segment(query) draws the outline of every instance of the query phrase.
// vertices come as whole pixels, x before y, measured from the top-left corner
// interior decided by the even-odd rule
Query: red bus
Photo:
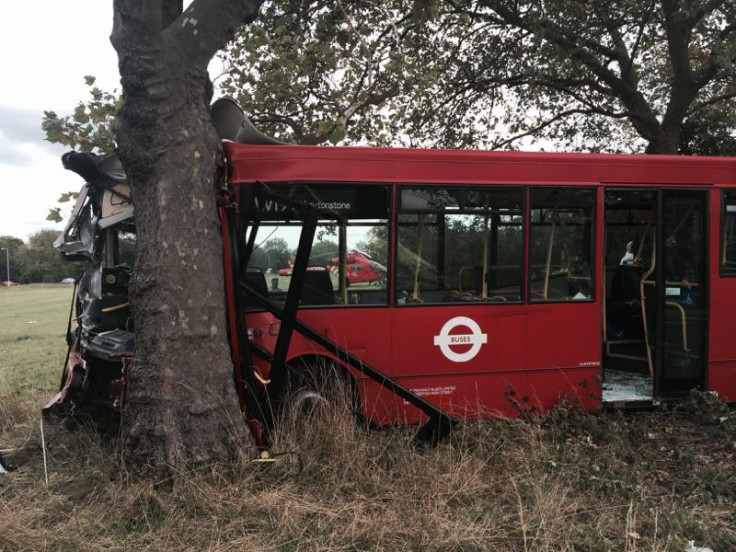
[[[389,274],[381,288],[341,286],[345,279],[306,271],[296,319],[448,414],[462,418],[542,412],[567,399],[594,413],[606,406],[644,405],[688,394],[693,389],[711,390],[728,401],[736,400],[736,269],[736,162],[733,158],[484,152],[227,144],[230,184],[244,207],[236,237],[258,241],[258,236],[301,237],[307,247],[318,244],[326,229],[333,228],[342,251],[369,246]],[[363,415],[379,423],[419,423],[425,414],[304,332],[295,332],[285,353],[285,363],[324,357],[343,367],[357,387]],[[269,379],[278,344],[281,313],[253,300],[264,276],[254,266],[244,272],[247,283],[230,282],[231,294],[243,296],[244,319],[259,380]],[[299,201],[316,207],[300,214],[294,205]]]
[[[603,408],[652,405],[702,389],[736,402],[736,187],[736,158],[455,151],[345,147],[317,147],[225,142],[229,195],[237,210],[221,208],[228,295],[229,322],[237,391],[257,436],[269,423],[269,411],[294,373],[313,373],[326,364],[338,367],[354,389],[360,414],[378,424],[417,424],[429,419],[440,434],[456,420],[541,413],[566,400],[594,413]],[[258,251],[275,237],[290,245],[294,261],[290,275],[278,277],[259,266]],[[363,250],[386,272],[380,280],[350,282],[349,254]],[[104,356],[107,368],[133,347],[129,334],[114,320],[102,328],[120,354]],[[132,233],[129,220],[117,217],[106,231]],[[336,270],[313,269],[317,250],[323,255]],[[55,402],[64,402],[73,378],[68,378]],[[113,383],[101,387],[114,395],[118,387]],[[108,306],[101,311],[127,316]],[[86,335],[87,347],[97,337]]]

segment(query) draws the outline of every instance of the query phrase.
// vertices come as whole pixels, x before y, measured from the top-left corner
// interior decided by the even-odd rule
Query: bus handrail
[[[649,270],[643,275],[640,281],[640,290],[642,318],[649,371],[651,377],[654,377],[654,367],[650,342],[650,338],[647,324],[646,303],[645,291],[644,288],[645,284],[655,284],[655,282],[646,280],[654,273],[656,266],[656,239],[653,238],[651,262]]]

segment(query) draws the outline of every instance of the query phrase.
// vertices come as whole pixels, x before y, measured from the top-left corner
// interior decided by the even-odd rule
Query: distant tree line
[[[26,243],[22,239],[11,236],[0,236],[0,248],[7,248],[9,253],[0,249],[0,281],[5,281],[8,273],[7,268],[9,259],[10,269],[10,280],[21,283],[54,283],[68,277],[78,277],[80,271],[79,267],[64,261],[59,253],[53,246],[53,242],[60,235],[59,231],[48,229],[42,229],[31,235]]]

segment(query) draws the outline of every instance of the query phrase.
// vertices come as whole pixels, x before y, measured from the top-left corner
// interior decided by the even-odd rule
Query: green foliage
[[[53,243],[60,234],[57,230],[45,229],[37,232],[30,236],[27,244],[18,238],[10,236],[0,236],[0,247],[7,247],[9,251],[10,271],[11,280],[23,283],[57,283],[64,278],[78,276],[78,268],[63,261],[58,251],[53,247]],[[4,250],[0,254],[0,280],[6,280],[6,256]]]
[[[94,153],[104,155],[114,153],[114,118],[116,113],[122,105],[122,97],[113,92],[106,92],[95,86],[96,77],[87,75],[84,79],[86,85],[89,89],[90,99],[86,102],[79,102],[72,115],[61,116],[52,111],[44,111],[44,117],[42,121],[42,128],[46,135],[46,140],[52,143],[57,143],[77,151]],[[56,223],[62,222],[63,218],[59,207],[49,208],[46,220]],[[77,198],[78,192],[71,192],[62,193],[59,199],[60,204]]]
[[[717,132],[734,141],[734,126],[718,126],[724,121],[736,121],[734,57],[736,53],[736,5],[723,1],[694,0],[683,6],[676,2],[625,0],[583,3],[567,0],[510,2],[506,0],[456,0],[444,3],[401,0],[344,3],[319,0],[308,3],[293,1],[265,3],[259,20],[241,33],[226,52],[232,66],[221,87],[234,97],[264,130],[280,138],[308,144],[329,142],[440,147],[510,148],[529,135],[557,149],[603,151],[661,151],[675,152],[678,141],[691,144],[691,152],[725,153],[715,144],[702,144],[702,138]],[[707,116],[714,110],[719,110],[726,119]]]
[[[690,117],[686,122],[680,135],[679,153],[691,155],[719,155],[736,156],[736,110],[735,101],[728,104],[719,104],[716,109],[710,109],[696,116]]]
[[[45,111],[42,127],[46,135],[46,140],[52,143],[58,143],[78,151],[102,154],[108,154],[114,151],[113,123],[115,114],[122,104],[122,98],[114,92],[106,92],[95,86],[95,76],[85,76],[85,83],[89,88],[90,99],[77,105],[72,115],[60,116],[52,111]]]
[[[56,223],[62,222],[63,218],[61,214],[61,208],[56,207],[54,208],[50,208],[46,218],[46,220]],[[77,198],[79,196],[79,192],[71,192],[62,193],[57,201],[60,203],[65,203]]]
[[[401,1],[398,8],[389,3],[353,2],[349,3],[318,0],[308,3],[292,1],[265,3],[258,20],[241,31],[223,57],[229,66],[228,74],[220,85],[224,92],[234,97],[259,127],[274,136],[306,144],[335,143],[352,143],[370,136],[372,143],[388,144],[391,134],[382,124],[386,119],[383,110],[388,99],[399,95],[403,64],[402,39],[391,25],[405,16],[411,4]]]
[[[224,93],[234,97],[262,131],[281,139],[304,144],[359,144],[459,148],[512,148],[532,140],[551,149],[631,152],[644,150],[731,156],[736,150],[736,4],[720,1],[693,0],[686,7],[674,2],[626,0],[584,3],[562,0],[548,2],[493,0],[347,2],[286,0],[265,2],[258,20],[242,30],[221,57],[229,70],[219,85]],[[94,77],[87,76],[90,98],[65,117],[48,110],[42,124],[48,140],[82,151],[106,153],[113,151],[113,118],[123,99],[96,87]],[[61,219],[53,210],[48,220]]]
[[[229,70],[219,85],[224,93],[233,96],[260,128],[280,139],[305,144],[359,144],[459,148],[512,148],[533,138],[538,144],[560,150],[617,151],[676,151],[689,154],[733,155],[736,147],[736,5],[723,1],[694,0],[685,8],[674,2],[626,0],[585,3],[557,0],[551,2],[492,0],[349,2],[283,0],[266,2],[257,21],[241,30],[222,57]],[[94,77],[87,76],[90,98],[65,117],[46,111],[43,126],[48,140],[82,151],[106,153],[113,151],[113,116],[122,103],[120,96],[96,88]],[[48,220],[61,218],[53,211]]]
[[[325,265],[329,263],[332,258],[338,257],[339,253],[339,247],[338,242],[323,238],[318,240],[312,245],[311,256],[312,264],[321,265]]]
[[[54,208],[50,208],[46,218],[46,220],[51,222],[58,223],[62,222],[63,218],[61,214],[61,208],[56,207]]]
[[[290,259],[294,256],[294,252],[289,247],[285,239],[279,237],[267,238],[259,247],[257,247],[253,252],[251,257],[250,266],[266,269],[270,268],[276,270],[287,267]]]
[[[66,192],[68,193],[63,193],[57,201],[60,203],[64,203],[76,198],[79,196],[79,192]]]
[[[20,281],[25,269],[25,261],[23,253],[25,252],[25,244],[21,239],[11,236],[0,236],[0,248],[8,249],[6,251],[0,251],[0,281],[5,281],[8,276],[7,262],[9,259],[10,265],[10,280],[15,281]]]
[[[357,249],[366,253],[374,260],[384,265],[388,265],[388,257],[387,259],[388,250],[387,246],[388,242],[388,228],[383,225],[378,225],[370,228],[367,234],[365,241],[361,241],[356,244]]]

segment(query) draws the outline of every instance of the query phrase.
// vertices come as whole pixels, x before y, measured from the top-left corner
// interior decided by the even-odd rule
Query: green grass
[[[72,291],[72,285],[44,285],[40,284],[0,290],[0,381],[23,401],[41,402],[53,392],[58,384],[67,348],[65,338]]]

